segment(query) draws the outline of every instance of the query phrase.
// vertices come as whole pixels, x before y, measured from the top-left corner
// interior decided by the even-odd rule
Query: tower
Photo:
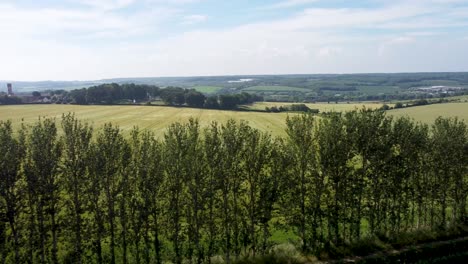
[[[13,95],[12,83],[11,85],[11,83],[7,83],[8,95]]]

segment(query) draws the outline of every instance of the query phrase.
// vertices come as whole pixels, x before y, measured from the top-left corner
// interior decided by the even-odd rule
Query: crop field
[[[397,117],[400,116],[408,116],[413,118],[417,121],[428,123],[433,123],[436,118],[440,116],[445,117],[458,117],[468,122],[468,103],[463,102],[461,103],[455,103],[435,104],[424,106],[413,107],[391,110],[386,113]]]
[[[358,87],[357,88],[357,92],[364,93],[369,95],[388,94],[393,94],[399,91],[402,91],[399,87],[395,86],[360,86]]]
[[[311,90],[303,88],[294,87],[286,86],[253,86],[242,90],[245,91],[263,91],[267,92],[268,91],[275,92],[279,92],[283,91],[292,92],[296,91],[299,92],[307,92],[311,91]]]
[[[284,113],[263,113],[243,112],[172,107],[152,106],[90,106],[68,105],[18,105],[14,106],[0,106],[0,120],[12,120],[15,127],[19,127],[22,119],[24,124],[31,124],[38,120],[38,116],[54,117],[60,120],[62,113],[74,112],[78,118],[85,120],[98,127],[108,122],[116,124],[122,129],[124,133],[129,133],[135,125],[142,129],[149,129],[154,131],[157,136],[162,136],[167,127],[174,122],[182,122],[187,121],[190,117],[199,118],[201,127],[206,127],[213,121],[217,121],[223,123],[230,119],[241,120],[247,121],[252,127],[269,132],[275,136],[285,135],[285,120],[288,114]]]
[[[211,86],[195,86],[191,88],[203,93],[210,94],[215,93],[222,89],[223,89],[223,87]]]
[[[305,104],[312,109],[317,109],[321,112],[325,112],[334,111],[339,112],[346,111],[350,111],[363,108],[364,107],[372,109],[376,109],[382,107],[382,103],[367,102],[359,103],[339,103],[337,104],[333,102],[328,103],[324,102],[317,103],[309,103]],[[257,110],[265,110],[265,107],[270,107],[277,106],[275,107],[285,106],[293,104],[288,102],[259,102],[251,105],[246,108]]]
[[[126,134],[135,126],[154,131],[157,136],[162,136],[166,128],[174,122],[185,122],[191,117],[198,118],[202,127],[208,126],[212,121],[225,122],[231,119],[248,121],[251,126],[270,133],[275,136],[284,136],[285,120],[288,115],[294,115],[294,113],[271,113],[243,112],[216,110],[154,106],[91,106],[69,105],[18,105],[14,106],[0,106],[0,120],[12,120],[15,127],[19,127],[22,122],[27,125],[34,123],[40,116],[60,118],[63,113],[74,112],[76,116],[98,127],[107,122],[111,122],[118,125]],[[399,116],[409,116],[420,122],[432,123],[438,116],[451,117],[456,116],[468,121],[468,103],[450,103],[448,104],[438,104],[400,109],[388,111],[388,115]],[[316,103],[307,104],[310,108],[318,109],[322,112],[331,111],[350,111],[364,107],[373,109],[381,107],[381,103],[364,102],[366,103],[338,103]],[[263,110],[267,107],[288,105],[292,103],[276,102],[262,102],[246,107],[252,109]]]

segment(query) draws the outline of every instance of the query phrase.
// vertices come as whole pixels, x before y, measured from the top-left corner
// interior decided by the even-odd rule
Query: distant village
[[[462,87],[444,86],[431,86],[429,87],[421,87],[413,88],[414,91],[420,93],[424,93],[432,95],[437,95],[444,94],[448,95],[450,94],[454,94],[459,91],[461,91],[465,89],[467,89]]]
[[[7,90],[6,94],[4,91],[0,91],[0,98],[11,99],[7,101],[16,101],[16,103],[32,104],[49,103],[62,103],[63,99],[67,92],[63,90],[49,91],[37,92],[39,91],[29,92],[23,92],[15,93],[14,88],[12,83],[7,83],[6,86]]]

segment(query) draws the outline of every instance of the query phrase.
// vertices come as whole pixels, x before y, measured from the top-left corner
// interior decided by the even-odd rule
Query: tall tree
[[[315,118],[311,115],[300,115],[302,116],[288,117],[286,121],[287,126],[286,130],[288,137],[288,149],[291,153],[294,165],[291,169],[291,179],[287,187],[290,191],[288,194],[287,204],[291,207],[287,215],[291,224],[298,227],[298,232],[302,242],[302,251],[310,250],[309,239],[310,236],[309,231],[316,233],[318,228],[317,223],[318,219],[313,217],[318,217],[319,197],[320,193],[314,193],[314,185],[319,182],[313,180],[317,176],[316,165],[316,159],[315,155],[316,151],[315,143]],[[313,223],[311,229],[306,225]]]
[[[342,117],[340,113],[332,113],[331,115],[319,121],[317,134],[318,154],[318,168],[321,174],[327,178],[328,185],[326,195],[328,226],[329,239],[335,243],[341,242],[345,238],[340,235],[344,233],[345,224],[345,220],[349,217],[347,208],[348,204],[348,195],[351,195],[347,187],[349,184],[349,175],[351,170],[349,162],[351,151],[351,145],[347,136]]]
[[[86,203],[84,195],[86,187],[85,185],[88,180],[87,171],[89,161],[88,157],[92,134],[92,129],[87,123],[83,124],[72,114],[62,115],[62,124],[63,134],[62,138],[63,146],[63,181],[65,189],[69,195],[68,198],[72,218],[71,220],[74,237],[73,243],[74,247],[73,262],[78,263],[82,263],[83,247],[82,229],[83,225],[84,204]]]
[[[218,177],[223,174],[221,165],[224,158],[221,148],[221,141],[219,124],[216,122],[212,122],[210,126],[204,130],[204,142],[203,147],[206,164],[206,172],[207,176],[206,191],[205,193],[206,197],[207,215],[206,226],[207,231],[206,238],[208,246],[207,251],[208,259],[208,263],[211,263],[211,258],[208,256],[213,256],[217,251],[221,242],[219,240],[219,236],[220,229],[217,223],[217,219],[221,218],[217,209],[221,207],[219,196],[219,191],[221,188]]]
[[[188,132],[185,126],[179,123],[175,123],[170,126],[164,136],[164,148],[163,155],[165,172],[167,179],[167,198],[169,201],[169,208],[171,208],[168,212],[169,236],[173,246],[174,252],[173,262],[178,263],[176,264],[182,263],[183,251],[183,243],[185,239],[185,235],[182,228],[182,221],[184,216],[185,201],[186,187],[184,181],[188,172],[185,166],[188,158],[187,155],[190,144]]]
[[[131,168],[132,182],[135,186],[136,190],[133,194],[131,200],[131,206],[136,212],[135,216],[143,227],[142,235],[145,243],[144,258],[146,263],[151,263],[150,255],[151,249],[151,237],[153,239],[155,258],[154,262],[158,263],[162,263],[161,232],[161,219],[165,212],[163,209],[163,200],[165,196],[164,187],[165,178],[163,173],[162,152],[162,148],[160,143],[156,141],[152,132],[146,131],[141,132],[137,129],[133,129],[131,136],[132,158]]]
[[[0,121],[0,153],[2,153],[0,160],[0,199],[3,199],[6,208],[5,215],[13,237],[13,243],[12,247],[14,252],[14,263],[20,263],[20,237],[18,224],[18,220],[23,202],[23,191],[20,185],[21,176],[20,175],[20,167],[25,154],[25,132],[24,127],[20,129],[18,138],[14,138],[11,121]],[[2,249],[0,253],[4,253]],[[6,250],[6,244],[4,248]]]
[[[40,249],[39,254],[41,263],[45,263],[50,261],[53,263],[58,263],[58,242],[57,231],[58,233],[57,218],[59,201],[58,168],[62,150],[61,145],[57,139],[57,130],[54,119],[40,119],[36,124],[32,126],[27,142],[27,158],[25,166],[26,179],[30,193],[29,197],[32,207],[35,207],[38,224]],[[47,252],[47,248],[48,226],[52,234],[52,246],[50,260]],[[51,224],[47,225],[47,214],[49,215]]]
[[[432,128],[432,158],[431,162],[433,166],[435,188],[433,191],[437,193],[437,199],[440,205],[440,219],[439,226],[445,228],[447,224],[447,211],[450,201],[453,201],[453,219],[462,220],[466,215],[467,181],[466,177],[467,171],[467,162],[468,158],[467,151],[468,132],[466,124],[457,118],[437,118]]]
[[[271,150],[270,157],[264,167],[264,172],[260,174],[259,184],[258,213],[259,220],[258,220],[262,230],[261,252],[265,254],[269,247],[269,240],[271,236],[270,225],[272,225],[274,217],[278,215],[275,208],[285,191],[281,188],[284,184],[284,181],[288,181],[289,170],[292,164],[290,156],[286,154],[286,148],[284,140],[281,138],[276,138],[275,140],[269,143]]]
[[[100,177],[101,183],[101,187],[103,190],[104,197],[107,214],[107,221],[109,226],[111,263],[114,264],[116,261],[115,247],[116,249],[116,216],[117,218],[116,207],[118,202],[118,198],[122,193],[122,189],[126,188],[124,179],[126,173],[125,170],[129,162],[129,157],[130,153],[128,144],[120,132],[120,129],[110,124],[106,124],[99,133],[96,140],[96,152],[94,158],[97,160],[93,161],[98,165],[96,176]]]
[[[261,201],[260,200],[262,193],[266,189],[262,189],[262,183],[269,177],[269,173],[267,165],[271,157],[271,139],[270,135],[261,132],[255,129],[249,127],[246,132],[245,137],[245,146],[242,152],[241,161],[244,166],[243,171],[244,175],[243,180],[246,186],[246,194],[243,198],[242,204],[248,218],[247,223],[247,227],[248,241],[251,245],[251,252],[254,257],[257,251],[258,240],[256,228],[259,224],[259,214]]]

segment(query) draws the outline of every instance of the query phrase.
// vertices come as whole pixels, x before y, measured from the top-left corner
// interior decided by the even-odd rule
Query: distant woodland
[[[120,99],[140,101],[151,96],[158,96],[158,90],[154,87],[167,88],[171,88],[170,94],[175,93],[174,88],[190,91],[195,100],[190,102],[201,105],[195,97],[200,95],[192,93],[197,92],[203,93],[212,104],[216,97],[219,104],[219,95],[239,95],[243,93],[248,93],[262,98],[266,101],[293,102],[303,103],[308,102],[379,101],[412,100],[438,98],[468,94],[468,72],[437,72],[433,73],[405,73],[383,74],[318,74],[284,75],[224,76],[142,78],[124,78],[93,81],[55,82],[51,81],[41,82],[13,82],[14,91],[23,96],[36,91],[49,94],[48,103],[110,103]],[[0,92],[0,104],[10,104],[16,101],[7,100]],[[183,100],[177,96],[170,103],[177,104]],[[0,80],[0,87],[6,87],[6,82]],[[103,87],[107,87],[110,91],[106,92],[101,91]],[[72,90],[74,97],[67,96]],[[89,102],[85,95],[89,92]],[[87,88],[86,93],[82,88]]]

